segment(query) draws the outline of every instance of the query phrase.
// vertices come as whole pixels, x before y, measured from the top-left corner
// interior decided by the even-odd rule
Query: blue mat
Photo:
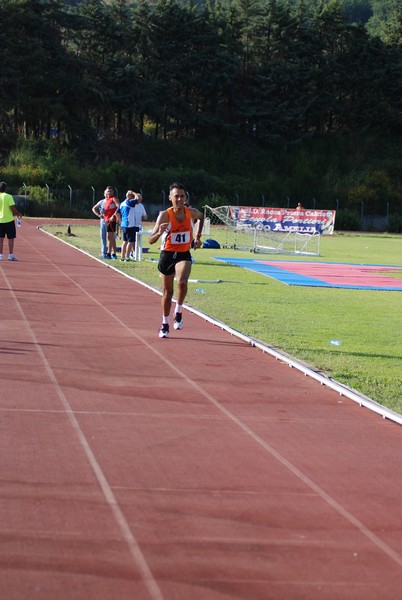
[[[277,280],[287,285],[368,290],[402,291],[402,280],[389,276],[390,272],[402,272],[402,267],[386,265],[358,265],[347,263],[335,263],[309,262],[278,260],[272,261],[257,259],[213,257],[217,260],[252,271]]]

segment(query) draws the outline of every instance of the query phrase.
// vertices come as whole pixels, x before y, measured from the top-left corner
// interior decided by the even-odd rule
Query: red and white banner
[[[251,226],[265,231],[290,232],[294,231],[312,234],[316,233],[325,234],[333,234],[335,221],[336,211],[328,210],[290,209],[262,207],[248,207],[230,206],[229,211],[230,217],[240,225]]]

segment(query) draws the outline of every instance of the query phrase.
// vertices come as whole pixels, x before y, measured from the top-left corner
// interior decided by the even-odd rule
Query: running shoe
[[[159,331],[159,337],[162,338],[168,338],[169,334],[169,325],[164,323]]]
[[[174,329],[177,330],[181,330],[183,327],[182,313],[177,313],[175,314],[174,323]]]
[[[112,260],[116,260],[117,259],[117,255],[116,254],[112,254],[111,257]]]
[[[8,256],[8,260],[11,261],[16,261],[17,259],[15,255],[11,253]]]

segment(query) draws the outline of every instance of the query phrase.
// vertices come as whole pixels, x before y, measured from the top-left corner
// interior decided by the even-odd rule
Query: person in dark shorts
[[[8,239],[8,247],[9,249],[8,260],[13,261],[17,260],[14,254],[14,242],[16,235],[15,217],[19,218],[23,217],[16,207],[13,196],[7,193],[6,194],[7,184],[4,182],[0,182],[0,260],[3,260],[3,248],[6,235]]]
[[[198,225],[197,234],[194,241],[194,249],[201,248],[201,239],[204,216],[198,209],[186,206],[187,196],[184,186],[178,183],[173,183],[170,187],[169,199],[173,205],[169,208],[160,212],[149,239],[149,243],[154,244],[161,238],[161,252],[158,267],[161,274],[163,291],[162,300],[162,326],[159,332],[159,338],[167,338],[169,334],[169,320],[174,288],[174,280],[176,276],[177,286],[177,298],[174,313],[174,329],[179,330],[183,328],[182,309],[188,288],[188,280],[190,275],[192,263],[190,250],[193,239],[193,221],[197,221]]]
[[[130,261],[130,255],[133,251],[136,238],[135,215],[134,209],[138,203],[137,194],[131,190],[126,191],[126,198],[118,207],[117,214],[120,219],[120,224],[123,237],[123,240],[121,248],[121,261]]]

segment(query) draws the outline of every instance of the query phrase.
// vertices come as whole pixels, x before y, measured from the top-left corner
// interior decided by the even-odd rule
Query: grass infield
[[[251,258],[250,253],[224,249],[202,249],[193,252],[194,262],[190,279],[209,280],[221,279],[221,283],[202,283],[190,282],[186,303],[248,336],[258,339],[300,360],[402,415],[402,293],[397,291],[376,291],[288,286],[257,273],[216,261],[213,256]],[[321,237],[320,257],[293,257],[275,254],[258,256],[265,259],[291,258],[295,260],[402,266],[402,236],[393,235],[338,233]],[[97,221],[88,221],[88,225],[71,225],[75,237],[67,237],[67,224],[45,225],[47,231],[98,258],[100,249],[99,230]],[[161,289],[156,263],[159,256],[158,244],[149,247],[147,232],[143,234],[143,246],[150,248],[141,262],[122,263],[118,260],[112,262],[113,266],[156,288]],[[153,225],[144,224],[144,233]],[[340,345],[332,345],[331,340],[339,340]],[[402,279],[402,273],[392,275]],[[197,292],[201,287],[205,293]]]

